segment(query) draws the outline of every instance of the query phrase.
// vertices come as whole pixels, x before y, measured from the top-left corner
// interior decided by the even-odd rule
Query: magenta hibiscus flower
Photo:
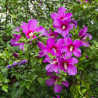
[[[66,13],[65,15],[66,9],[65,7],[60,7],[58,11],[58,13],[53,13],[52,12],[51,17],[53,20],[58,19],[66,20],[71,18],[72,17],[72,13]]]
[[[79,36],[81,38],[82,44],[83,46],[88,47],[89,47],[89,42],[87,41],[85,41],[88,36],[90,41],[92,38],[92,37],[89,33],[85,33],[88,31],[88,27],[84,27],[81,31],[80,29]]]
[[[45,51],[52,54],[54,56],[61,56],[62,55],[61,50],[64,44],[64,42],[63,38],[59,38],[55,44],[55,40],[53,38],[49,38],[46,43],[46,46]]]
[[[78,40],[74,40],[74,42],[68,37],[65,38],[65,43],[66,45],[62,48],[62,52],[66,52],[65,55],[67,57],[71,57],[72,56],[72,52],[76,57],[80,57],[81,55],[81,50],[79,48],[82,44],[82,42]]]
[[[54,20],[53,25],[56,29],[55,32],[56,32],[60,34],[64,37],[66,37],[70,31],[70,29],[73,29],[74,24],[69,22],[71,21],[69,20],[62,20],[58,19],[60,20]]]
[[[46,80],[46,84],[47,86],[51,86],[54,85],[54,92],[56,93],[60,93],[61,89],[62,91],[62,86],[59,84],[56,83],[59,81],[59,77],[57,76],[51,76],[54,74],[51,73],[47,75],[52,75],[49,77],[51,78]],[[68,87],[69,83],[67,81],[63,81],[62,84],[63,86]]]
[[[34,32],[43,32],[45,30],[44,27],[41,26],[37,27],[38,25],[38,23],[36,19],[32,19],[28,22],[28,26],[27,23],[23,22],[22,26],[20,28],[24,29],[23,30],[24,35],[25,34],[27,38],[32,38],[33,39],[37,37],[34,35]]]
[[[68,59],[63,57],[62,57],[60,58],[59,58],[58,62],[59,60],[58,64],[59,62],[59,67],[61,71],[62,69],[65,73],[67,71],[69,75],[76,75],[77,73],[77,69],[75,65],[73,65],[78,63],[78,60],[76,58],[72,57]]]

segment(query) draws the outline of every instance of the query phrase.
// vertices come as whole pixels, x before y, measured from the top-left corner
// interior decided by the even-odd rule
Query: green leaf
[[[83,89],[82,92],[83,95],[86,91],[86,89]]]
[[[5,90],[3,91],[8,92],[8,85],[3,85],[2,88],[2,90]]]
[[[42,77],[38,78],[38,82],[41,84],[44,84],[45,81],[44,78],[40,78]]]

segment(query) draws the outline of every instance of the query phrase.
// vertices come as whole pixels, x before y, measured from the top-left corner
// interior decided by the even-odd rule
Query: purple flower
[[[19,66],[23,65],[27,63],[27,60],[23,60],[19,62]]]
[[[7,65],[6,68],[8,69],[12,67],[12,65]]]
[[[53,25],[56,29],[55,32],[56,32],[60,34],[64,37],[66,37],[70,31],[70,29],[73,29],[74,24],[69,22],[71,21],[69,20],[62,20],[58,19],[60,20],[54,20]]]
[[[76,57],[80,57],[81,55],[81,50],[79,48],[82,44],[82,42],[78,40],[74,40],[74,42],[68,37],[65,38],[65,43],[66,45],[62,48],[62,52],[66,52],[65,55],[67,57],[71,57],[72,56],[72,52]]]
[[[12,67],[14,67],[18,65],[18,61],[15,61],[12,65]]]
[[[62,86],[59,84],[56,83],[59,81],[59,77],[57,76],[51,76],[49,77],[51,78],[46,80],[46,84],[47,86],[51,86],[54,85],[54,92],[56,93],[60,93],[61,89],[62,91]],[[64,86],[68,87],[69,83],[67,81],[63,81],[62,84]],[[54,74],[49,74],[52,75]]]
[[[15,61],[12,65],[8,65],[6,66],[7,68],[8,69],[12,67],[14,67],[18,65],[18,61]]]
[[[16,53],[14,53],[12,54],[16,57],[20,56]]]
[[[31,38],[33,39],[37,37],[34,35],[34,32],[43,32],[45,30],[44,27],[41,26],[37,27],[38,25],[38,23],[36,19],[32,19],[28,22],[28,26],[27,23],[23,22],[21,27],[19,27],[23,29],[23,33],[25,34],[28,39]]]
[[[64,7],[60,7],[57,14],[56,12],[55,14],[55,12],[51,14],[51,18],[54,20],[60,19],[65,20],[70,19],[72,17],[72,13],[66,13],[65,15],[66,8]]]
[[[92,36],[88,33],[86,33],[88,29],[88,27],[84,27],[81,31],[80,29],[79,36],[81,38],[82,44],[83,46],[88,47],[89,47],[89,42],[87,41],[85,41],[88,36],[90,41],[92,38]]]
[[[60,58],[59,58],[58,62],[59,60],[58,64],[59,62],[59,67],[61,71],[62,69],[65,73],[67,71],[69,75],[76,75],[77,73],[77,69],[75,65],[73,65],[78,63],[78,60],[76,58],[72,57],[68,59],[63,57],[62,57]]]

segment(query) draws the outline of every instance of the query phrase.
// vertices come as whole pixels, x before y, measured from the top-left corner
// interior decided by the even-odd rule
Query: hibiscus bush
[[[63,1],[57,0],[56,1],[50,0],[21,0],[23,1],[17,0],[4,0],[0,2],[1,15],[0,40],[0,63],[0,98],[7,98],[5,97],[14,98],[97,98],[98,94],[98,89],[97,85],[98,81],[97,78],[98,78],[97,74],[98,66],[98,44],[97,39],[98,35],[97,31],[98,31],[98,18],[97,0],[93,1],[94,0],[61,0]]]

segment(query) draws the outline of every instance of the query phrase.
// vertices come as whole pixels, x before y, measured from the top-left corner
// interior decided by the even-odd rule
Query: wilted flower
[[[8,69],[12,67],[12,65],[7,65],[6,68]]]
[[[23,65],[27,63],[27,60],[23,60],[19,62],[19,66]]]
[[[14,67],[18,65],[18,61],[15,61],[12,65],[12,67]]]

